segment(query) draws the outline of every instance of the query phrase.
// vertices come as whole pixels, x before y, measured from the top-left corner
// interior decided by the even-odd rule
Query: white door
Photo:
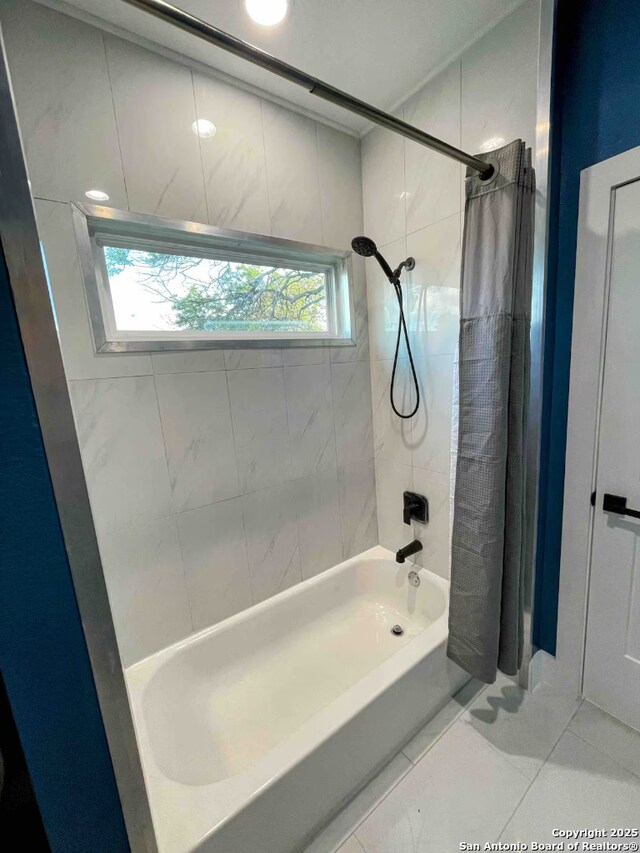
[[[608,279],[603,307],[604,336],[600,414],[595,461],[595,484],[596,490],[588,606],[583,690],[585,697],[624,722],[640,730],[640,163],[636,160],[626,183],[611,187],[611,209],[608,234],[589,234],[588,239],[606,241],[609,249]],[[609,498],[612,510],[604,511],[605,495],[626,499],[626,508],[639,516],[622,514],[625,508],[622,501]]]

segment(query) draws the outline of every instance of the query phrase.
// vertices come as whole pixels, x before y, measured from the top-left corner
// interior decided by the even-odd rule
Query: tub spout
[[[414,540],[406,546],[400,549],[396,553],[396,563],[404,563],[406,558],[422,550],[422,543],[418,540]]]

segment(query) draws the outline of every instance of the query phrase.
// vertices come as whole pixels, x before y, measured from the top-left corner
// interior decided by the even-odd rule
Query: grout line
[[[441,734],[415,764],[406,754],[402,749],[391,758],[378,773],[350,802],[351,803],[372,783],[395,758],[402,756],[408,761],[408,765],[402,774],[396,779],[392,785],[381,798],[375,804],[372,808],[368,809],[364,815],[352,829],[347,837],[343,838],[338,844],[339,846],[345,843],[348,837],[353,835],[361,846],[363,846],[361,841],[357,838],[356,831],[382,804],[403,779],[416,767],[419,762],[431,749],[435,744],[458,719],[459,714],[455,719]],[[487,685],[470,699],[461,709],[460,715],[487,689]],[[463,690],[466,685],[464,685],[454,696],[459,694]],[[448,701],[453,701],[453,697]],[[431,721],[427,721],[426,725]]]
[[[102,33],[102,40],[105,58],[106,67],[113,112],[114,116],[114,121],[120,159],[120,166],[121,170],[126,202],[128,211],[131,208],[124,166],[124,159],[121,140],[115,101],[115,95],[112,80],[106,41],[104,33]]]
[[[511,766],[527,779],[530,778],[511,761],[506,756],[502,751],[476,729],[469,721],[462,720],[467,725],[478,735],[499,755]],[[536,778],[538,774],[548,759],[560,738],[565,732],[578,709],[576,708],[564,725],[558,737],[554,742],[552,747],[533,778]],[[524,692],[526,696],[532,696],[533,694],[521,688],[514,682],[511,683]],[[491,685],[487,685],[489,688]]]
[[[291,486],[293,494],[293,500],[295,511],[295,526],[299,568],[300,572],[300,583],[305,579],[302,569],[302,553],[300,545],[299,520],[297,503],[295,494],[296,490],[294,485],[295,481],[293,476],[294,472],[293,461],[291,450],[291,431],[290,427],[285,374],[285,367],[281,366],[285,417],[287,428],[289,462],[291,478],[288,482]]]
[[[251,566],[249,559],[248,547],[246,529],[246,524],[244,502],[241,495],[240,498],[240,506],[242,523],[243,541],[246,562],[250,596],[251,598],[252,606],[258,603],[255,599],[252,580]]]
[[[454,718],[441,732],[432,742],[424,752],[420,754],[417,760],[413,761],[404,751],[407,745],[403,748],[403,752],[415,767],[422,760],[450,729],[463,715],[473,703],[485,693],[490,685],[486,685],[468,700],[465,705],[461,706],[459,711]],[[440,713],[445,709],[450,702],[454,701],[456,696],[467,686],[465,685],[452,696],[447,704],[441,709]],[[424,729],[435,717],[425,723]],[[416,733],[415,737],[422,729]]]
[[[357,829],[377,810],[398,785],[415,767],[408,759],[408,765],[383,795],[371,808],[366,810],[365,813],[352,829],[347,838],[356,834]],[[370,784],[398,757],[402,755],[405,759],[404,753],[401,751],[394,755],[368,783],[355,796],[345,807],[346,809],[362,793],[363,793]],[[346,838],[344,838],[341,843],[345,842]],[[358,843],[362,844],[358,838]]]
[[[577,712],[578,708],[577,708],[560,732],[547,756],[538,769],[508,819],[498,837],[498,842],[502,838],[509,824],[522,804],[527,795],[543,769],[546,765],[563,735],[565,734],[571,721]]]
[[[408,238],[433,227],[455,217],[460,217],[464,212],[462,208],[457,210],[418,228],[412,231],[406,233],[405,238]],[[380,247],[384,249],[385,245]],[[392,243],[397,241],[391,241]]]
[[[269,172],[267,162],[266,139],[264,125],[264,107],[262,98],[259,98],[262,145],[264,165],[265,180],[267,199],[267,204],[269,212],[269,234],[273,237],[272,207],[271,209],[271,195],[269,187]]]
[[[322,184],[320,172],[320,151],[319,136],[318,123],[315,122],[316,155],[318,191],[320,220],[322,240],[322,244],[326,246],[326,239],[324,227],[323,206],[323,201]],[[354,326],[355,324],[355,316],[354,318]]]
[[[173,484],[169,468],[169,463],[164,428],[160,406],[156,380],[156,376],[152,374],[151,377],[153,381],[155,394],[156,408],[158,415],[161,433],[166,470],[171,493],[171,502],[173,510],[172,517],[175,528],[180,556],[180,560],[184,585],[185,596],[190,618],[192,633],[196,630],[194,622],[191,604],[189,596],[182,542],[177,521],[178,514],[175,505]]]
[[[240,493],[236,498],[229,498],[229,500],[234,499],[239,499],[241,512],[242,524],[242,532],[249,585],[249,589],[252,605],[257,603],[255,602],[251,574],[251,569],[249,560],[246,528],[244,510],[244,494]],[[238,471],[238,461],[234,422],[230,397],[228,371],[225,369],[225,383],[227,398],[234,451],[234,456],[236,467],[236,476],[238,484],[238,489],[240,492],[240,485]]]
[[[570,726],[579,710],[580,710],[586,700],[582,699],[580,699],[576,708],[576,709],[569,720],[565,728],[565,730],[569,729]]]
[[[600,754],[607,758],[622,770],[636,779],[640,779],[640,773],[635,772],[622,764],[608,752],[595,745],[590,741],[586,740],[582,735],[567,726],[563,734],[568,733],[574,736],[590,747],[596,750]],[[618,719],[617,722],[621,722]]]
[[[209,209],[207,187],[207,182],[205,176],[204,161],[202,145],[202,140],[199,134],[196,133],[200,158],[201,173],[203,190],[203,195],[207,222],[211,225],[211,221]],[[198,121],[200,116],[199,115],[198,104],[196,95],[195,80],[193,69],[189,69],[190,73],[192,86],[193,104],[196,121]]]
[[[340,515],[341,540],[343,560],[348,558],[346,556],[347,552],[345,538],[344,516],[345,510],[342,494],[340,468],[337,449],[338,439],[338,433],[335,409],[334,368],[334,363],[329,361],[332,407],[332,414],[334,429],[334,446],[338,487],[338,500]],[[344,481],[344,471],[343,473],[343,483]]]
[[[488,746],[490,747],[492,751],[502,759],[509,767],[517,772],[521,776],[528,781],[530,777],[526,775],[523,771],[507,758],[504,752],[503,752],[474,727],[472,723],[462,719],[461,723],[467,727]],[[536,773],[536,777],[544,762]]]

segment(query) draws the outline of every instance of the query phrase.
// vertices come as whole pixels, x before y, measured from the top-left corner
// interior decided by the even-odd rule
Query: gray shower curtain
[[[523,645],[523,580],[526,549],[525,461],[530,352],[529,346],[535,177],[531,164],[531,151],[518,140],[490,154],[498,173],[487,182],[474,173],[467,176],[462,268],[458,387],[458,433],[453,510],[448,656],[475,677],[492,684],[498,668],[507,674],[515,674],[521,665]]]

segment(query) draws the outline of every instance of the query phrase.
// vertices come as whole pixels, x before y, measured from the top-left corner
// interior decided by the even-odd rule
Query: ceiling
[[[345,0],[293,0],[293,9],[283,23],[270,29],[256,25],[245,12],[243,0],[170,0],[189,12],[261,48],[319,78],[383,109],[392,109],[422,84],[429,76],[517,6],[522,0]],[[121,0],[40,0],[48,5],[83,17],[94,16],[94,23],[106,22],[231,75],[354,131],[361,132],[368,126],[365,120],[310,95],[304,90],[146,14]]]

